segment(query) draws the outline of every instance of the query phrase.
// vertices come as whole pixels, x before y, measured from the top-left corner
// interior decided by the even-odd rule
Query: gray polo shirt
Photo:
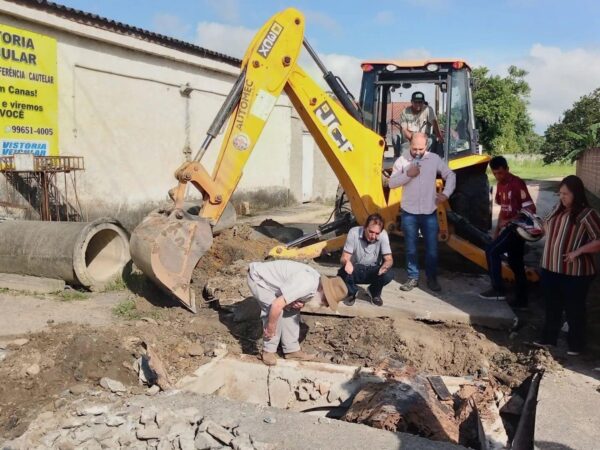
[[[382,256],[388,254],[392,254],[388,233],[383,229],[377,240],[373,242],[369,242],[363,237],[364,227],[359,226],[350,228],[343,251],[352,254],[351,261],[354,264],[358,264],[367,266],[380,265],[382,261]]]
[[[305,264],[289,260],[277,260],[265,262],[255,262],[249,264],[249,276],[260,286],[272,292],[276,297],[283,296],[287,304],[291,303],[298,300],[306,302],[316,295],[320,281],[320,275],[316,270]]]

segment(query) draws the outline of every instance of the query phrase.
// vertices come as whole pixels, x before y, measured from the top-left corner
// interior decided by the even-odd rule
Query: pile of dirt
[[[242,224],[226,230],[214,238],[213,244],[207,253],[201,258],[192,275],[192,286],[198,299],[204,298],[208,300],[218,299],[223,304],[238,301],[240,297],[244,298],[248,296],[249,292],[246,286],[246,275],[248,263],[265,259],[272,248],[281,243],[276,240],[257,233],[249,224]]]
[[[514,378],[515,383],[520,382],[528,376],[532,371],[541,366],[554,368],[555,364],[551,356],[544,351],[532,350],[516,353],[487,339],[485,335],[466,325],[427,324],[409,319],[388,319],[319,317],[306,315],[303,319],[309,330],[304,344],[307,349],[317,352],[321,360],[335,363],[374,366],[386,359],[400,361],[410,365],[425,373],[455,376],[471,375],[476,376],[486,376],[491,373],[504,373],[509,378]]]

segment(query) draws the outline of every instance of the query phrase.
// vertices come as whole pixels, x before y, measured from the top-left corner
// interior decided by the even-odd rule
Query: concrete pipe
[[[60,279],[71,285],[78,285],[94,290],[99,290],[122,275],[125,266],[130,259],[128,235],[117,220],[109,218],[101,218],[91,222],[49,222],[12,220],[0,221],[0,272]]]

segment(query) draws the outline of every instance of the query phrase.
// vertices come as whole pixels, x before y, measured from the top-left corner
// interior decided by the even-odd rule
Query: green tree
[[[508,153],[534,153],[539,150],[542,138],[533,131],[533,122],[527,110],[530,87],[525,78],[527,72],[514,66],[510,66],[506,77],[491,75],[487,67],[478,67],[473,70],[473,77],[475,81],[474,98],[474,112],[480,135],[480,141],[486,151],[493,154]]]
[[[548,127],[545,133],[545,141],[540,152],[544,155],[544,162],[548,163],[576,158],[585,147],[592,147],[600,145],[600,136],[596,124],[600,122],[600,87],[582,97],[573,104],[571,108],[565,111],[562,119]]]

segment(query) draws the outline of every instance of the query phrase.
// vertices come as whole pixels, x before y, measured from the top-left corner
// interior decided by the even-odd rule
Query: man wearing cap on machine
[[[400,124],[404,141],[402,145],[402,153],[408,152],[410,146],[410,142],[414,133],[422,133],[426,134],[428,138],[427,143],[427,150],[430,151],[432,142],[431,135],[432,127],[439,143],[443,142],[443,138],[436,115],[432,107],[426,105],[424,93],[416,90],[411,97],[411,106],[405,108],[400,117]]]
[[[247,282],[252,294],[260,305],[264,335],[263,348],[261,359],[267,365],[271,366],[277,364],[277,350],[280,343],[286,359],[309,361],[314,359],[315,355],[306,353],[300,349],[299,339],[300,331],[300,311],[308,301],[315,300],[336,312],[338,303],[346,297],[348,292],[346,285],[340,277],[329,277],[321,275],[312,267],[295,261],[285,260],[278,260],[265,262],[254,262],[249,265]]]

